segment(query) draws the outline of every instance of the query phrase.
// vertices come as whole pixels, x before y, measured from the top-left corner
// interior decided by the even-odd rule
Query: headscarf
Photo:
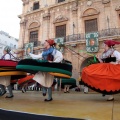
[[[54,40],[53,39],[50,39],[46,40],[49,44],[51,46],[55,46],[56,44]]]
[[[101,57],[101,59],[104,59],[110,57],[114,51],[114,50],[113,46],[117,44],[120,44],[120,42],[113,40],[107,40],[103,42],[107,45],[109,45],[107,46],[111,48],[110,49],[106,51],[104,51]]]
[[[8,46],[7,46],[4,48],[4,52],[5,50],[8,54],[11,50],[12,49]]]
[[[107,45],[109,46],[107,47],[111,47],[117,44],[120,44],[120,42],[113,40],[107,40],[103,42]]]
[[[10,59],[11,57],[10,50],[11,52],[11,50],[9,46],[6,46],[4,49],[4,51],[8,52],[2,56],[2,57],[0,58],[4,60],[7,53],[8,54],[10,55]]]

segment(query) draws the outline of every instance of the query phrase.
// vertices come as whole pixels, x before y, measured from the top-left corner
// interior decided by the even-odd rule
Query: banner
[[[25,57],[26,58],[30,58],[29,55],[29,53],[33,53],[33,51],[34,43],[26,43],[25,46],[24,51],[25,49],[25,55],[24,53]]]
[[[55,38],[54,40],[56,44],[56,49],[57,49],[63,53],[64,50],[63,47],[60,47],[61,44],[64,44],[64,37],[59,37],[61,38]]]
[[[86,44],[86,48],[87,52],[97,52],[98,50],[98,44],[99,46],[98,37],[98,32],[95,32],[91,33],[87,33],[85,34]]]

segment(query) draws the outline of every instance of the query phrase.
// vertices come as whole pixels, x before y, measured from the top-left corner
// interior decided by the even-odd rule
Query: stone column
[[[18,46],[19,45],[18,47],[20,48],[23,48],[25,41],[25,37],[26,27],[26,23],[27,21],[26,20],[22,21],[21,19],[20,25],[20,29],[19,42]]]
[[[78,22],[77,17],[78,19],[77,14],[78,16],[77,11],[78,11],[77,4],[76,2],[73,2],[72,8],[72,12],[73,24],[72,22],[73,32],[74,34],[78,34]]]
[[[47,10],[43,15],[43,25],[42,23],[43,33],[42,34],[43,38],[42,36],[43,40],[42,38],[43,41],[49,38],[49,34],[50,22],[50,14]]]

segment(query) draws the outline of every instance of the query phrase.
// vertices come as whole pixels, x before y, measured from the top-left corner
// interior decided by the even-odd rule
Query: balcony
[[[67,42],[72,42],[81,40],[85,40],[85,34],[83,33],[79,34],[77,34],[69,35],[65,37],[64,36],[64,41]]]
[[[29,42],[24,44],[24,48],[25,48],[25,44],[32,43],[34,43],[34,47],[37,47],[41,45],[41,41],[36,41],[32,42]]]
[[[109,28],[111,29],[106,29],[99,31],[99,38],[102,38],[113,37],[117,36],[120,37],[120,28]]]
[[[101,39],[106,39],[110,38],[115,39],[116,38],[120,38],[120,28],[109,28],[111,29],[106,29],[99,31],[98,32],[98,38]],[[64,39],[65,42],[72,42],[81,41],[85,41],[85,33],[80,33],[82,34],[77,34],[65,36]]]

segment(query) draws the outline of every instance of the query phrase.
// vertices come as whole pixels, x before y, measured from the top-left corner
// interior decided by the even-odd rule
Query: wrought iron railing
[[[81,33],[82,34],[77,34],[69,35],[65,37],[64,36],[64,41],[67,42],[80,40],[84,40],[85,38],[85,34]]]
[[[98,32],[99,34],[99,38],[103,37],[112,36],[120,36],[120,28],[111,28],[109,29],[105,29]]]
[[[109,28],[111,29],[106,29],[99,31],[98,30],[98,35],[99,39],[102,38],[113,37],[117,36],[120,37],[120,28]],[[64,42],[71,42],[85,40],[85,33],[80,33],[82,34],[77,34],[69,35],[64,37]],[[41,44],[42,46],[41,41],[34,41],[34,47],[41,46]]]
[[[41,45],[41,41],[34,41],[34,47],[40,46]]]
[[[34,47],[40,46],[41,45],[41,41],[33,41],[34,45]],[[23,47],[24,48],[25,48],[25,44],[27,44],[26,42]],[[29,41],[28,43],[30,43]]]
[[[111,29],[106,29],[99,31],[98,32],[98,37],[101,38],[106,38],[110,36],[110,37],[119,36],[120,38],[120,28],[109,28]],[[81,33],[81,34],[67,35],[69,36],[64,37],[64,41],[67,42],[77,41],[81,40],[85,40],[85,33]]]

